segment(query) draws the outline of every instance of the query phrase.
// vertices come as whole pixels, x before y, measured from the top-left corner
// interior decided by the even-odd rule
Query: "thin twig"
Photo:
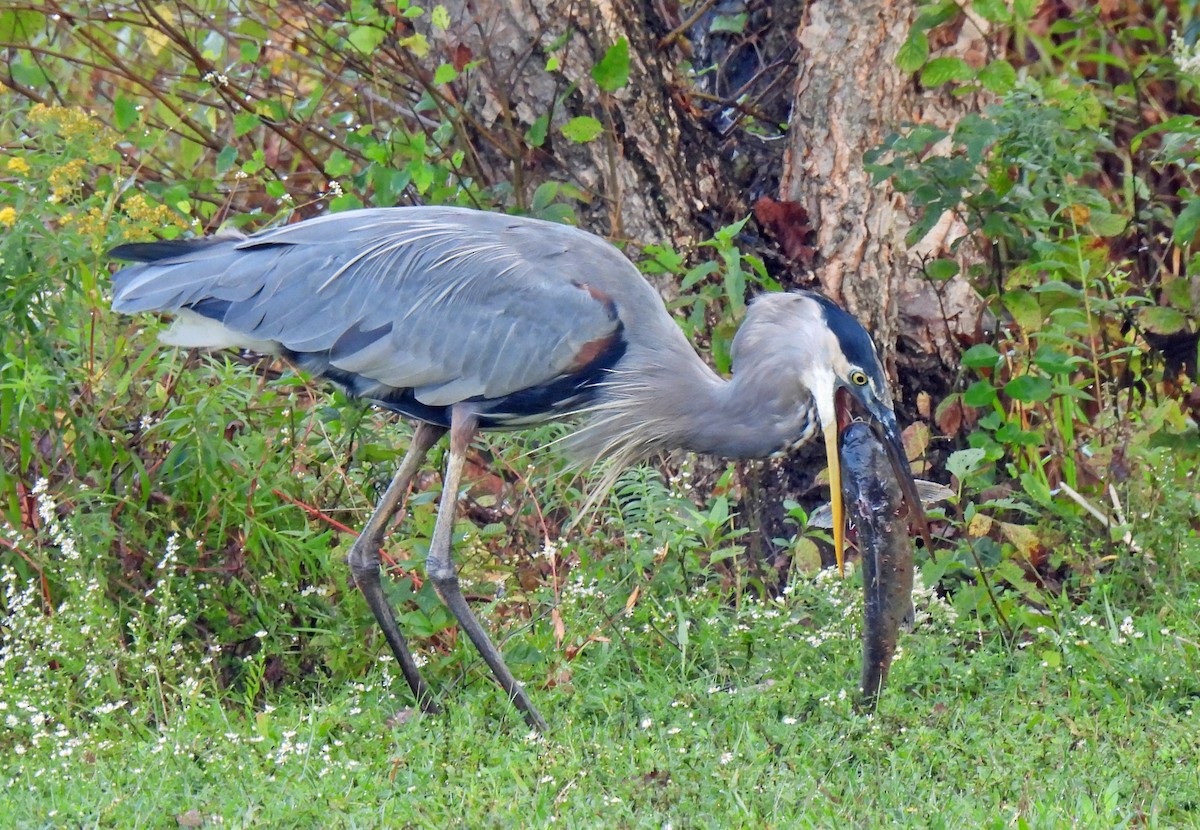
[[[1112,518],[1106,515],[1093,505],[1083,496],[1063,481],[1059,485],[1059,490],[1065,494],[1091,515],[1102,523],[1107,528],[1111,529],[1113,525]],[[1143,550],[1133,537],[1131,531],[1126,531],[1121,541],[1137,554],[1144,554]],[[1120,525],[1126,524],[1115,491],[1110,487],[1110,495],[1113,501],[1116,516]]]
[[[706,0],[692,14],[678,26],[658,41],[657,48],[661,50],[666,48],[682,36],[683,33],[697,23],[701,17],[715,5],[716,0]]]

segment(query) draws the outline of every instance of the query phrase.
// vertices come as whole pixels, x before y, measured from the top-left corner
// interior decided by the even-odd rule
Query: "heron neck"
[[[583,463],[605,462],[611,470],[620,469],[659,452],[680,449],[730,458],[762,458],[790,449],[815,435],[819,425],[811,395],[798,379],[778,370],[778,362],[764,362],[765,370],[752,365],[726,381],[707,366],[680,335],[678,344],[659,344],[657,349],[631,347],[622,364],[600,388],[598,399],[581,426],[566,442],[570,453]]]
[[[771,366],[772,371],[749,369],[736,373],[729,381],[711,373],[693,386],[694,392],[677,399],[681,446],[692,451],[732,458],[760,458],[786,451],[812,438],[820,428],[812,397],[798,379]]]

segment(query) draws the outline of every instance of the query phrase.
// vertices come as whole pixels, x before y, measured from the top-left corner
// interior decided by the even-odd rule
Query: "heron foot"
[[[452,573],[448,575],[431,576],[434,586],[443,602],[456,618],[460,627],[467,635],[491,670],[494,677],[509,699],[522,713],[528,725],[539,732],[544,733],[548,731],[548,725],[536,708],[522,684],[514,678],[497,647],[493,643],[471,610],[461,590],[457,576]]]
[[[378,562],[368,566],[358,566],[351,558],[351,576],[371,610],[421,710],[431,714],[440,713],[441,709],[421,675],[405,639],[400,630],[393,611],[382,589]]]
[[[383,592],[380,575],[380,547],[385,527],[403,500],[410,484],[430,448],[446,432],[443,428],[428,424],[421,424],[415,430],[408,450],[390,485],[346,557],[354,584],[358,587],[371,610],[421,709],[429,713],[441,712],[430,690],[420,675],[418,668],[405,639],[400,631],[395,615]]]
[[[476,618],[462,594],[452,556],[451,535],[466,452],[477,427],[477,420],[470,406],[456,403],[451,412],[450,450],[445,469],[437,519],[426,562],[426,573],[443,601],[483,658],[509,699],[523,714],[530,727],[541,732],[547,731],[547,724],[533,704],[523,686],[516,681],[500,653]]]

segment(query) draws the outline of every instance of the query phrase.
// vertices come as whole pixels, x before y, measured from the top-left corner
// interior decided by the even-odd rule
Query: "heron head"
[[[845,529],[839,449],[839,435],[852,421],[863,420],[870,424],[886,449],[894,474],[911,509],[924,529],[924,515],[893,408],[892,401],[882,364],[869,334],[854,317],[827,298],[812,293],[804,295],[814,303],[824,326],[817,325],[818,347],[811,350],[809,359],[803,369],[809,390],[814,398],[823,431],[829,467],[835,550],[839,571],[843,570]]]

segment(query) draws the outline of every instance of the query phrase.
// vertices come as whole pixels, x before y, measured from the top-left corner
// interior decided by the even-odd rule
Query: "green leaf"
[[[929,53],[928,39],[924,31],[913,31],[907,40],[900,48],[895,59],[896,64],[903,72],[916,72],[927,60]]]
[[[1188,115],[1178,115],[1167,119],[1136,134],[1130,141],[1130,153],[1137,153],[1143,141],[1149,136],[1162,132],[1184,132],[1192,135],[1196,135],[1198,120],[1196,116]]]
[[[530,126],[526,132],[524,137],[528,146],[533,147],[541,147],[545,142],[549,127],[549,114],[544,113],[535,120]]]
[[[271,38],[271,31],[260,22],[251,17],[240,17],[232,30],[238,34],[256,40],[265,40]]]
[[[1093,51],[1079,55],[1078,60],[1081,62],[1096,63],[1115,67],[1126,72],[1130,72],[1129,62],[1123,57],[1106,52]]]
[[[1014,16],[1018,21],[1029,21],[1041,6],[1042,0],[1014,0],[1013,8]]]
[[[558,195],[559,187],[558,182],[551,181],[547,181],[538,186],[533,195],[530,206],[532,211],[539,213],[549,206]]]
[[[233,120],[234,124],[234,133],[235,137],[240,137],[250,132],[260,125],[260,119],[256,113],[250,112],[242,112],[235,115]]]
[[[1047,30],[1047,34],[1054,35],[1072,33],[1080,30],[1089,24],[1080,16],[1073,16],[1069,17],[1062,17],[1052,23]]]
[[[235,145],[230,144],[225,146],[218,154],[215,160],[215,171],[218,176],[223,175],[229,171],[236,162],[238,153]]]
[[[136,104],[123,94],[117,94],[114,100],[114,127],[119,131],[125,131],[138,121],[138,109]]]
[[[361,200],[354,194],[345,194],[335,198],[330,201],[330,212],[339,212],[347,210],[360,209],[364,206]]]
[[[436,178],[436,167],[425,162],[421,159],[415,159],[404,168],[411,177],[412,183],[421,195],[425,195],[432,186]]]
[[[287,120],[289,114],[288,107],[281,99],[275,98],[268,98],[259,101],[256,106],[257,113],[262,117],[272,122],[279,123]]]
[[[972,5],[973,10],[989,22],[998,23],[1008,22],[1011,16],[1005,0],[973,0]]]
[[[986,454],[985,450],[976,448],[955,451],[947,459],[945,465],[946,470],[954,476],[961,482],[968,476],[978,470],[984,462]]]
[[[338,149],[333,151],[327,159],[324,166],[324,170],[327,175],[336,178],[349,174],[353,168],[353,162],[342,150]]]
[[[1003,166],[998,165],[989,169],[986,174],[985,179],[986,185],[998,196],[1002,197],[1008,194],[1012,189],[1015,183],[1010,175],[1009,169]]]
[[[1069,374],[1082,359],[1059,351],[1047,345],[1042,345],[1037,350],[1033,359],[1035,365],[1050,374]]]
[[[925,264],[925,273],[932,279],[942,281],[950,279],[959,273],[959,265],[955,260],[951,259],[942,258],[930,261]]]
[[[995,435],[996,440],[1002,443],[1012,445],[1037,446],[1041,444],[1044,438],[1042,434],[1036,431],[1026,430],[1021,429],[1017,424],[1007,423],[996,430]]]
[[[386,30],[380,27],[364,25],[353,28],[346,39],[356,50],[365,55],[371,54],[383,41],[387,34]]]
[[[919,15],[912,25],[913,30],[928,31],[945,23],[957,16],[961,13],[957,4],[951,0],[946,0],[937,5],[923,7]]]
[[[399,200],[400,195],[411,180],[410,174],[404,170],[398,170],[386,164],[371,164],[369,175],[372,191],[371,201],[374,206],[387,207],[395,205]]]
[[[1121,33],[1122,36],[1137,40],[1150,42],[1158,40],[1158,35],[1150,28],[1143,26],[1126,27]]]
[[[249,175],[253,176],[265,167],[265,155],[261,149],[257,149],[253,151],[251,158],[242,164],[242,171]]]
[[[730,514],[728,499],[724,496],[719,496],[714,499],[707,518],[707,524],[712,527],[719,527],[723,525],[728,521]]]
[[[1019,478],[1022,488],[1031,499],[1040,504],[1048,506],[1053,502],[1053,498],[1046,484],[1039,480],[1032,473],[1026,472],[1020,475]]]
[[[548,221],[555,222],[559,224],[578,225],[579,223],[572,206],[566,203],[561,202],[557,202],[548,206],[536,216],[539,218]]]
[[[963,59],[956,57],[938,57],[928,62],[921,73],[920,80],[921,85],[927,88],[934,88],[950,81],[964,81],[973,77],[975,73]]]
[[[1165,284],[1165,294],[1170,305],[1178,309],[1185,310],[1193,308],[1191,285],[1189,279],[1185,277],[1176,277]]]
[[[994,369],[999,363],[1001,355],[991,344],[981,343],[971,347],[964,352],[961,359],[962,365],[969,368],[986,369]]]
[[[626,38],[620,37],[606,52],[602,59],[592,67],[591,74],[600,89],[606,92],[613,92],[626,86],[628,82],[630,63],[629,45]]]
[[[990,62],[979,70],[976,77],[986,90],[998,95],[1005,95],[1012,91],[1017,79],[1017,73],[1011,63],[1003,59],[998,59]]]
[[[292,110],[292,116],[298,120],[303,120],[312,116],[324,99],[325,93],[325,88],[323,84],[318,83],[313,86],[309,95],[294,104]]]
[[[1088,224],[1092,231],[1099,237],[1104,238],[1118,236],[1125,231],[1129,223],[1126,217],[1119,214],[1098,210],[1092,210],[1089,215]]]
[[[1003,304],[1019,327],[1026,332],[1034,332],[1040,330],[1042,326],[1043,317],[1039,301],[1035,295],[1026,291],[1011,291],[1002,295],[1001,299]]]
[[[33,10],[8,10],[0,14],[0,41],[8,43],[16,43],[27,44],[31,42],[34,36],[45,27],[45,16],[40,12]]]
[[[1052,392],[1052,384],[1049,378],[1039,375],[1023,375],[1010,380],[1004,387],[1005,394],[1015,400],[1028,403],[1048,400]]]
[[[1049,279],[1029,289],[1035,293],[1041,295],[1046,295],[1061,294],[1068,298],[1078,301],[1082,296],[1082,292],[1079,288],[1061,280]],[[1053,300],[1043,300],[1043,302],[1053,302]]]
[[[256,63],[259,59],[261,55],[261,48],[256,40],[242,40],[239,44],[239,53],[242,61],[246,63]]]
[[[433,82],[438,85],[449,83],[457,79],[459,74],[452,64],[444,63],[439,65],[435,71]]]
[[[954,140],[966,148],[969,160],[973,165],[981,163],[988,149],[1002,137],[1002,129],[996,122],[989,118],[976,114],[967,114],[959,121],[954,131]]]
[[[409,50],[418,58],[423,58],[427,56],[430,50],[430,45],[428,40],[424,34],[418,32],[402,38],[398,41],[399,45]]]
[[[1179,310],[1172,308],[1157,306],[1140,309],[1138,315],[1140,325],[1148,331],[1161,335],[1174,334],[1186,329],[1188,324],[1187,317]]]
[[[8,70],[12,78],[26,87],[39,88],[50,83],[49,79],[41,64],[35,61],[27,54],[21,54],[19,58],[9,60]]]
[[[1174,243],[1180,246],[1190,246],[1194,241],[1197,231],[1200,227],[1200,198],[1193,195],[1187,202],[1175,221],[1173,233]]]
[[[561,133],[569,140],[576,143],[586,143],[594,140],[603,133],[603,125],[596,119],[589,116],[579,116],[571,119],[560,128]]]
[[[748,18],[748,13],[743,12],[735,15],[719,15],[714,18],[709,30],[712,33],[721,33],[740,34],[744,32]]]
[[[712,261],[707,261],[696,266],[688,270],[680,284],[680,290],[686,290],[692,287],[710,275],[718,271],[719,267],[717,263]]]
[[[451,22],[449,13],[445,6],[438,4],[433,10],[431,14],[431,23],[436,29],[443,30],[449,28]]]
[[[267,181],[264,187],[266,194],[272,198],[278,199],[283,197],[286,193],[286,188],[282,181],[276,180]]]
[[[972,384],[963,394],[963,403],[969,406],[982,408],[994,405],[997,400],[996,390],[989,381],[981,380]]]
[[[644,273],[655,274],[672,273],[677,274],[682,272],[685,262],[683,256],[673,249],[658,245],[651,244],[646,246],[641,250],[645,258],[638,263],[640,268]]]

